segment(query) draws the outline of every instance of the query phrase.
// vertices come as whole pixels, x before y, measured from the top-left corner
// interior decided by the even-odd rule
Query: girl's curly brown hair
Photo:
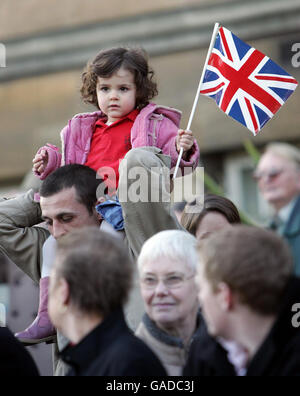
[[[92,104],[99,108],[97,97],[97,89],[98,77],[106,78],[110,77],[121,68],[123,68],[129,71],[134,75],[137,95],[136,100],[136,108],[141,109],[148,105],[150,100],[158,94],[157,85],[153,80],[154,76],[154,71],[149,67],[147,54],[142,48],[129,48],[121,47],[101,51],[92,62],[88,63],[82,75],[82,80],[81,95],[85,103]]]

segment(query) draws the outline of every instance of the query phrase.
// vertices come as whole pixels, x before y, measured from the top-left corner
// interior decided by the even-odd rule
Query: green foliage
[[[246,150],[246,151],[252,159],[254,163],[255,166],[257,166],[260,160],[261,156],[260,152],[258,150],[250,139],[246,139],[244,142],[244,146]]]

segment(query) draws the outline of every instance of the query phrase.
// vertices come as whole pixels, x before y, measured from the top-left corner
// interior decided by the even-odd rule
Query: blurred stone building
[[[81,71],[87,60],[93,57],[100,49],[121,44],[142,46],[149,52],[159,85],[159,95],[157,103],[175,107],[183,111],[182,127],[186,126],[205,58],[214,23],[219,22],[279,63],[296,77],[300,78],[300,68],[292,68],[291,61],[293,56],[292,45],[300,41],[300,0],[155,0],[151,1],[115,0],[108,2],[96,0],[42,0],[2,0],[0,6],[0,42],[6,45],[7,57],[6,68],[0,68],[0,127],[1,145],[0,168],[0,185],[17,183],[31,167],[31,160],[37,148],[48,141],[59,144],[59,131],[74,114],[92,109],[82,104],[79,93]],[[243,141],[250,137],[259,147],[271,140],[283,140],[298,143],[300,138],[299,129],[300,114],[299,109],[300,90],[298,90],[276,117],[265,128],[262,134],[254,140],[247,130],[221,113],[212,101],[204,97],[200,99],[197,114],[192,127],[201,147],[203,164],[218,181],[224,184],[229,195],[234,197],[239,205],[251,212],[258,210],[249,171],[249,162],[244,154]]]
[[[292,68],[292,45],[300,42],[300,0],[155,0],[149,1],[123,0],[112,0],[108,2],[99,0],[2,0],[0,4],[0,41],[6,48],[6,68],[0,67],[0,189],[16,186],[30,169],[33,156],[38,148],[48,141],[60,145],[59,132],[74,114],[94,110],[81,102],[79,92],[81,71],[87,60],[92,58],[102,48],[120,45],[141,45],[148,51],[159,85],[159,96],[155,99],[157,103],[178,108],[183,112],[182,128],[186,126],[193,103],[215,21],[220,23],[276,61],[300,81],[300,68]],[[300,144],[300,92],[299,88],[283,109],[265,128],[259,137],[253,138],[250,132],[218,110],[214,102],[204,97],[200,98],[198,109],[192,128],[201,147],[202,163],[210,174],[225,187],[228,194],[241,208],[258,217],[265,212],[251,177],[253,164],[244,151],[243,142],[249,137],[260,149],[269,141],[280,140]]]

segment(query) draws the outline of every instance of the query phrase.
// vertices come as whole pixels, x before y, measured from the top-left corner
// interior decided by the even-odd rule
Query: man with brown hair
[[[287,245],[274,233],[260,229],[238,226],[216,234],[199,247],[199,261],[197,281],[199,288],[199,298],[209,334],[203,334],[197,339],[192,347],[189,362],[185,373],[189,375],[206,376],[300,376],[300,332],[293,325],[293,308],[300,300],[300,280],[293,277],[293,262]]]
[[[70,232],[59,240],[57,254],[54,267],[52,271],[49,304],[49,312],[52,322],[59,331],[72,342],[63,350],[61,355],[63,359],[71,368],[68,376],[166,376],[166,372],[159,360],[144,342],[134,336],[127,326],[122,308],[128,300],[134,277],[134,264],[129,257],[128,250],[118,238],[100,231],[95,227],[90,227]]]

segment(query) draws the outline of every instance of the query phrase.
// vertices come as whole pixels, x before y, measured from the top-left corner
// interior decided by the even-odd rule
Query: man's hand
[[[180,130],[182,129],[178,130],[178,135],[176,139],[176,146],[178,153],[180,152],[181,148],[183,149],[184,153],[186,153],[193,147],[194,143],[194,139],[193,132],[191,131]]]
[[[36,154],[35,158],[33,160],[33,171],[38,173],[39,174],[43,173],[45,170],[47,166],[48,162],[48,154],[46,150],[42,150],[40,154]]]

